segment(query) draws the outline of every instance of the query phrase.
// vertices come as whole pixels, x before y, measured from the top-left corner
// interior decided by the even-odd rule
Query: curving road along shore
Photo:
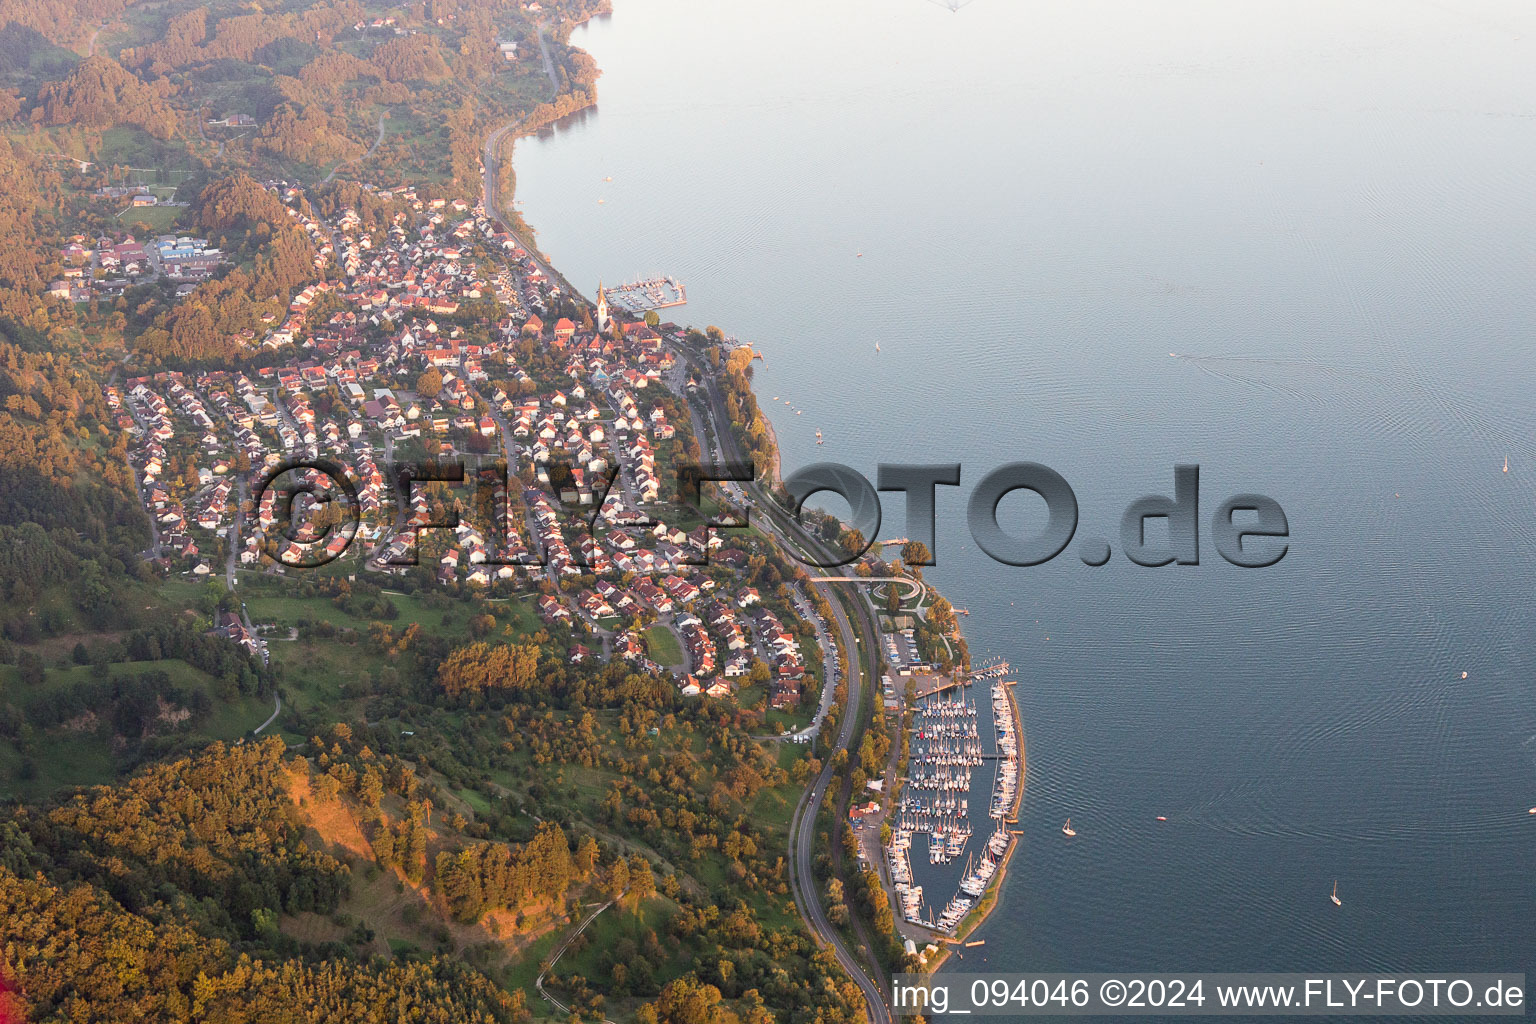
[[[550,280],[564,282],[563,276],[557,274],[537,250],[518,234],[502,213],[496,191],[497,156],[503,139],[519,126],[514,122],[498,128],[488,136],[482,157],[483,179],[483,196],[482,203],[487,216],[516,239],[520,247],[525,250],[536,267]]]
[[[849,657],[848,697],[839,733],[821,772],[798,802],[790,827],[790,875],[797,908],[820,943],[831,947],[839,964],[858,985],[865,999],[870,1024],[892,1024],[883,978],[874,977],[833,928],[820,903],[812,869],[812,847],[817,816],[834,776],[831,762],[837,751],[849,749],[862,710],[866,670],[872,683],[878,676],[878,633],[870,604],[851,587],[842,592],[850,596],[856,622],[850,620],[835,583],[817,577],[830,575],[826,570],[811,569],[813,583],[824,592],[832,608],[839,640]],[[757,523],[786,547],[825,558],[821,543],[805,533],[756,482],[745,487],[726,483],[726,490],[762,514]],[[548,279],[561,283],[569,294],[579,295],[513,227],[501,213],[496,192],[496,160],[503,139],[517,127],[509,123],[488,136],[483,156],[483,204],[486,214],[514,238]],[[705,373],[707,403],[690,403],[696,420],[707,420],[707,430],[698,430],[701,441],[713,436],[715,457],[739,462],[742,458],[729,428],[723,400],[713,376]]]
[[[849,672],[847,698],[839,733],[821,771],[799,802],[791,822],[790,841],[792,888],[799,911],[818,939],[831,947],[840,965],[859,986],[865,998],[871,1024],[891,1024],[884,978],[872,978],[866,966],[854,955],[827,918],[819,900],[812,868],[812,845],[815,835],[815,821],[834,777],[832,761],[837,751],[849,749],[862,711],[866,671],[872,687],[878,675],[878,633],[870,604],[852,587],[839,592],[829,571],[807,566],[814,584],[825,594],[832,609],[839,640],[848,655]],[[762,514],[756,524],[788,548],[827,561],[825,548],[781,509],[756,481],[745,486],[729,483],[723,485],[728,492]],[[724,402],[713,375],[703,374],[706,400],[701,413],[709,420],[709,432],[699,431],[702,440],[712,436],[711,453],[724,460],[744,461],[727,426]],[[851,622],[841,598],[849,595],[855,621]],[[700,412],[696,403],[689,403],[698,419]]]

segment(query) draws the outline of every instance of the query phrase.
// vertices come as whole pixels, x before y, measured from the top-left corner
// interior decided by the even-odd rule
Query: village
[[[398,209],[386,230],[370,232],[351,208],[326,221],[312,214],[303,192],[282,183],[269,183],[316,245],[319,282],[299,292],[263,336],[243,339],[255,359],[250,369],[154,373],[107,386],[105,400],[129,438],[128,457],[155,531],[149,558],[165,572],[238,583],[240,574],[295,575],[305,566],[399,577],[429,573],[434,584],[490,595],[527,594],[554,635],[567,636],[571,663],[617,658],[674,678],[681,694],[729,697],[749,683],[762,687],[773,709],[792,711],[836,669],[837,652],[803,584],[785,578],[772,589],[744,585],[742,569],[769,548],[760,540],[724,539],[672,493],[673,463],[690,428],[684,391],[696,385],[679,354],[681,328],[611,313],[601,286],[591,307],[561,293],[515,240],[466,203],[422,202],[410,189],[374,191]],[[418,487],[402,504],[390,477],[396,462],[440,459],[504,465],[490,522],[467,513],[453,529],[428,529],[448,504],[469,505],[445,484]],[[338,483],[312,467],[281,475],[284,464],[322,458],[341,466],[358,504],[352,529],[331,529],[289,510],[315,509]],[[256,652],[260,627],[231,620],[227,634]],[[197,241],[173,239],[157,248],[162,266],[181,258]],[[487,328],[462,313],[473,303],[502,312]],[[254,491],[276,472],[279,485]]]
[[[132,286],[162,278],[174,283],[179,295],[189,294],[200,282],[210,279],[227,261],[226,255],[205,239],[166,233],[141,242],[131,232],[116,239],[105,237],[93,240],[80,236],[71,239],[60,253],[63,269],[60,277],[50,283],[47,295],[79,303],[117,297]],[[155,205],[155,196],[147,195],[134,198],[135,205]]]

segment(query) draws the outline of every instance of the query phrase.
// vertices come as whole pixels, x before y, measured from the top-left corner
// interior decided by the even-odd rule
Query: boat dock
[[[989,889],[1000,881],[1017,840],[1014,825],[1022,791],[1022,741],[1005,662],[999,659],[976,673],[920,677],[934,685],[927,698],[916,703],[909,726],[910,754],[899,800],[891,810],[886,857],[897,910],[904,924],[946,937],[959,935]],[[929,865],[947,865],[965,857],[965,868],[954,894],[940,904],[951,883],[946,881],[936,894],[937,876],[924,872],[928,894],[914,867],[914,855],[924,853]],[[973,776],[989,764],[993,768],[990,791],[973,792]],[[941,691],[989,679],[987,687],[945,694]],[[978,705],[991,707],[991,715],[983,716]],[[983,742],[988,732],[996,738],[994,743]]]
[[[605,293],[612,304],[632,314],[639,314],[647,311],[684,305],[687,301],[685,286],[673,276],[654,276],[605,289]]]
[[[971,675],[974,680],[1000,678],[1008,673],[1010,666],[1006,660],[996,659],[974,670]]]

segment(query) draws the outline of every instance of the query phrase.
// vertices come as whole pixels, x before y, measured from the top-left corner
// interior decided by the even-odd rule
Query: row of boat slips
[[[896,812],[888,854],[892,881],[906,921],[952,935],[994,878],[1007,855],[1013,838],[1007,827],[1020,788],[1020,745],[1006,683],[996,671],[990,673],[997,755],[989,812],[996,823],[979,857],[971,856],[956,892],[934,920],[924,905],[923,887],[915,883],[910,860],[912,839],[926,833],[930,864],[948,863],[961,857],[972,834],[969,812],[970,773],[985,760],[980,741],[977,709],[971,696],[936,696],[919,704],[914,717],[908,783]]]
[[[997,725],[997,748],[999,756],[998,774],[994,784],[992,804],[989,814],[993,819],[1002,820],[1012,815],[1018,792],[1020,761],[1019,752],[1020,746],[1006,682],[999,680],[993,683],[992,692],[994,720]]]
[[[673,276],[655,276],[606,289],[606,295],[613,305],[637,316],[646,311],[683,305],[687,302],[685,286]]]
[[[898,826],[908,831],[925,830],[929,835],[929,863],[945,864],[961,856],[971,834],[968,813],[973,769],[981,764],[982,758],[976,707],[971,698],[938,696],[918,705],[913,724],[913,737],[908,766],[909,777],[898,812]]]

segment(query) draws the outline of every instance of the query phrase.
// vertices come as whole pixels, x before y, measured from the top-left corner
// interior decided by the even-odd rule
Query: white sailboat
[[[1071,826],[1071,819],[1068,818],[1062,828],[1062,833],[1066,836],[1071,837],[1075,837],[1077,833]]]
[[[1338,906],[1342,906],[1342,902],[1337,893],[1337,881],[1335,880],[1332,893],[1330,898],[1334,905]]]

